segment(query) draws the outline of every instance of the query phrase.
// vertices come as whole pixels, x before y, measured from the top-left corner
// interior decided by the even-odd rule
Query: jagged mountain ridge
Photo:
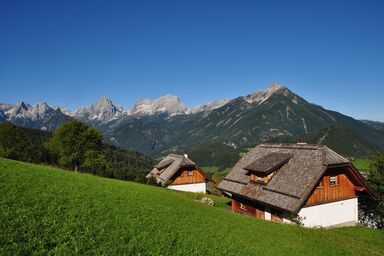
[[[281,86],[274,85],[264,91],[260,91],[247,96],[238,98],[233,100],[224,106],[215,110],[208,116],[200,121],[193,127],[186,132],[182,134],[172,142],[170,146],[183,145],[182,141],[189,141],[188,148],[193,144],[198,144],[202,141],[209,141],[213,143],[222,142],[235,147],[241,147],[247,145],[254,145],[263,141],[268,140],[274,137],[285,135],[298,135],[306,133],[311,130],[324,128],[337,122],[335,117],[320,107],[309,103],[286,88]]]
[[[208,103],[199,105],[191,108],[186,111],[186,114],[195,114],[201,112],[210,111],[221,107],[225,105],[231,101],[228,99],[221,99],[223,100],[218,100]]]
[[[53,130],[57,128],[57,126],[66,121],[72,119],[67,114],[62,113],[60,109],[56,107],[50,107],[47,103],[43,102],[38,103],[34,105],[31,105],[22,101],[14,105],[10,104],[0,104],[0,121],[9,121],[19,126],[44,130]]]
[[[48,127],[39,127],[39,124],[46,123],[47,119],[52,118],[53,113],[61,120],[74,118],[97,127],[97,128],[108,126],[110,122],[123,121],[132,117],[154,116],[157,115],[168,117],[178,115],[184,115],[195,114],[212,110],[226,104],[229,100],[220,100],[190,108],[186,107],[177,96],[168,94],[157,99],[151,100],[150,99],[138,100],[132,108],[128,110],[124,110],[121,106],[114,105],[108,97],[103,96],[93,105],[81,107],[73,112],[62,106],[49,106],[46,102],[41,102],[34,105],[31,105],[22,101],[16,104],[0,103],[0,121],[10,121],[23,126],[53,130],[58,126],[50,125]]]
[[[168,94],[157,99],[151,100],[150,99],[138,100],[133,107],[130,113],[133,115],[152,115],[164,113],[171,116],[180,114],[184,114],[189,110],[181,101],[178,97],[173,95]]]
[[[140,137],[140,149],[147,154],[158,156],[170,152],[188,152],[203,144],[224,145],[239,149],[246,147],[251,147],[259,143],[282,135],[301,136],[313,131],[336,125],[343,125],[349,128],[368,144],[372,144],[370,148],[384,148],[384,133],[376,130],[357,120],[334,111],[326,110],[320,106],[308,102],[285,87],[276,84],[263,91],[258,91],[247,96],[238,97],[222,106],[206,112],[202,112],[192,115],[158,116],[134,121],[137,128],[137,122],[145,126],[144,132],[136,131]],[[117,134],[112,130],[107,136],[120,143],[125,147],[135,147],[136,142],[134,143],[121,132]],[[135,129],[130,120],[117,125],[119,131],[127,129],[132,136]],[[158,135],[161,129],[163,136]],[[354,150],[360,154],[362,151]],[[128,130],[127,126],[133,128]]]
[[[121,116],[125,114],[125,113],[122,107],[114,105],[110,99],[105,96],[102,96],[95,104],[88,107],[82,107],[77,110],[73,113],[68,113],[68,114],[77,119],[84,120],[82,121],[97,120],[103,122],[107,122],[120,117]]]
[[[384,132],[374,128],[362,122],[334,111],[327,110],[317,105],[308,102],[285,87],[278,84],[274,84],[265,90],[260,90],[245,96],[241,96],[232,100],[222,100],[202,105],[192,108],[187,108],[177,96],[167,95],[154,100],[143,100],[137,101],[134,107],[127,111],[115,105],[107,97],[102,97],[93,105],[71,112],[63,107],[50,107],[45,104],[39,104],[32,106],[25,103],[16,105],[8,104],[0,104],[0,120],[8,120],[18,125],[43,129],[54,130],[61,122],[74,118],[78,119],[101,130],[105,136],[105,140],[124,148],[131,148],[148,155],[156,156],[171,152],[187,152],[203,144],[222,145],[239,149],[246,147],[281,136],[299,136],[318,130],[337,125],[342,125],[348,127],[362,139],[384,149]]]

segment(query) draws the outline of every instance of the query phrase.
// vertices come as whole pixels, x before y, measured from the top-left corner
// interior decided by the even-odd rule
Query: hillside
[[[360,120],[364,123],[367,124],[372,127],[379,130],[384,131],[384,123],[382,122],[375,121],[365,120]]]
[[[2,157],[34,163],[47,164],[57,166],[63,166],[59,160],[57,154],[53,153],[47,145],[52,139],[52,132],[15,126],[9,122],[0,122],[0,157]],[[145,176],[155,163],[152,159],[137,152],[138,151],[124,149],[104,143],[100,149],[102,151],[104,162],[96,168],[82,169],[81,171],[101,176],[125,180],[133,180],[141,182],[146,182]],[[79,154],[80,149],[75,153]],[[86,148],[82,146],[82,151]],[[72,142],[71,147],[74,147]]]
[[[103,132],[105,141],[126,149],[133,149],[149,156],[160,157],[170,152],[179,153],[192,153],[201,150],[204,143],[205,150],[222,159],[227,157],[229,153],[233,155],[245,148],[253,147],[260,143],[282,136],[300,136],[335,126],[345,126],[355,135],[351,137],[341,137],[337,139],[341,143],[354,145],[353,153],[360,157],[364,157],[372,153],[372,148],[378,148],[384,151],[384,133],[383,124],[357,120],[353,118],[309,102],[282,85],[274,84],[264,90],[257,90],[245,96],[240,96],[231,100],[221,100],[190,108],[186,107],[177,96],[168,95],[155,99],[138,100],[132,109],[126,110],[113,104],[110,99],[103,97],[91,106],[81,108],[73,112],[61,107],[51,107],[44,103],[33,105],[24,103],[14,104],[0,104],[0,120],[6,120],[24,126],[43,129],[53,130],[64,121],[75,118]],[[215,161],[213,157],[201,159],[195,161],[211,162]],[[227,149],[214,151],[210,149],[221,149],[220,145]],[[345,154],[344,150],[339,152]]]
[[[194,202],[191,194],[178,192],[140,184],[103,178],[9,160],[0,158],[0,219],[2,230],[0,234],[0,255],[58,254],[62,255],[87,255],[91,254],[120,255],[282,255],[382,255],[384,251],[384,233],[380,231],[361,227],[333,229],[307,229],[292,225],[273,223],[235,214],[218,207],[210,207]]]
[[[359,135],[353,130],[347,126],[339,125],[332,125],[332,126],[318,130],[315,130],[303,135],[299,136],[295,136],[289,135],[276,137],[268,141],[274,143],[295,143],[301,140],[308,143],[313,144],[320,144],[325,145],[339,153],[347,157],[368,157],[376,154],[382,151],[382,150],[379,146],[372,142],[363,138],[363,137]]]
[[[334,111],[325,109],[318,105],[310,103],[285,87],[275,84],[265,90],[257,91],[249,95],[236,98],[217,108],[192,114],[183,114],[171,116],[164,115],[150,115],[142,117],[130,117],[123,120],[116,120],[109,124],[103,126],[102,130],[107,130],[106,138],[123,147],[134,148],[148,155],[159,156],[169,152],[194,154],[201,150],[209,152],[208,156],[194,159],[199,162],[215,162],[214,158],[209,156],[214,155],[218,158],[225,158],[230,150],[232,156],[246,148],[253,147],[259,143],[283,136],[296,138],[306,134],[318,133],[318,131],[334,127],[345,127],[353,137],[337,137],[337,143],[345,145],[340,152],[342,154],[365,157],[375,152],[384,150],[384,132],[358,120]],[[219,163],[225,167],[230,167],[227,163]],[[352,145],[354,149],[347,149],[347,145]],[[213,148],[218,149],[226,149],[212,151]],[[233,150],[227,148],[232,146]]]
[[[357,148],[362,144],[370,144],[377,148],[384,149],[384,132],[373,128],[370,126],[352,118],[336,112],[324,109],[323,107],[308,102],[285,87],[274,85],[263,91],[258,91],[245,97],[240,97],[231,101],[225,105],[212,111],[209,115],[194,122],[194,125],[187,130],[177,135],[166,147],[172,151],[174,147],[178,146],[177,150],[186,150],[202,143],[215,143],[219,142],[227,145],[231,145],[235,148],[243,148],[256,145],[262,142],[267,141],[280,136],[291,136],[295,137],[334,126],[342,126],[346,127],[357,136],[351,137],[342,137],[338,138],[339,141],[355,144],[356,149],[355,153],[361,156],[370,154],[365,147]],[[353,141],[358,137],[360,141]]]

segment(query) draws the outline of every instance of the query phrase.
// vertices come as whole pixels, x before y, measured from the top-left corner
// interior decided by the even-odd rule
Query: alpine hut
[[[169,154],[155,166],[147,176],[147,178],[154,177],[157,183],[170,189],[184,191],[206,193],[206,188],[207,178],[202,169],[200,169],[196,163],[189,159],[187,155],[183,155]]]
[[[358,223],[358,195],[365,193],[373,197],[373,193],[368,186],[364,178],[348,160],[327,147],[320,145],[311,145],[303,143],[297,144],[262,144],[256,147],[239,160],[230,172],[219,185],[219,189],[231,195],[232,201],[232,211],[249,215],[268,220],[285,222],[300,221],[305,227],[324,227],[344,225],[352,225]]]

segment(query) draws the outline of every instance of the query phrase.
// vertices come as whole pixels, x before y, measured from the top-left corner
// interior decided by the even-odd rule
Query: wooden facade
[[[265,210],[264,206],[263,206],[242,198],[234,196],[232,196],[232,211],[234,212],[248,215],[263,219],[265,218]]]
[[[344,168],[335,168],[331,169],[328,169],[323,176],[318,185],[312,193],[304,205],[309,206],[328,202],[335,201],[345,199],[352,198],[356,196],[356,187],[353,182],[353,179],[350,175],[348,169]]]
[[[197,183],[204,183],[206,179],[205,175],[199,170],[197,168],[193,167],[188,167],[190,168],[182,168],[174,175],[172,185],[192,184]]]
[[[232,196],[232,212],[243,214],[250,216],[255,217],[262,219],[265,219],[265,206],[256,203],[241,197],[236,196]],[[271,217],[271,221],[283,222],[283,215],[282,211],[273,209],[270,210]]]

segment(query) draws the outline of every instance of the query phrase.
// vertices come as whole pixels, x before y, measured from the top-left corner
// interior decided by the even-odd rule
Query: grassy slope
[[[372,161],[371,159],[355,159],[353,160],[352,161],[352,162],[356,168],[358,168],[360,170],[369,170],[370,166],[370,165]]]
[[[230,172],[231,168],[227,168],[223,169],[219,167],[215,166],[201,166],[200,168],[207,174],[211,174],[211,175],[215,173],[216,172],[217,172],[223,175],[224,176]]]
[[[145,185],[69,172],[0,158],[0,255],[35,254],[95,254],[192,255],[253,255],[260,254],[278,255],[287,254],[291,255],[330,254],[344,255],[349,254],[380,255],[384,254],[384,232],[361,227],[335,229],[331,230],[319,229],[307,229],[295,226],[268,222],[235,214],[220,208],[210,207],[194,202],[190,193],[182,193]]]

